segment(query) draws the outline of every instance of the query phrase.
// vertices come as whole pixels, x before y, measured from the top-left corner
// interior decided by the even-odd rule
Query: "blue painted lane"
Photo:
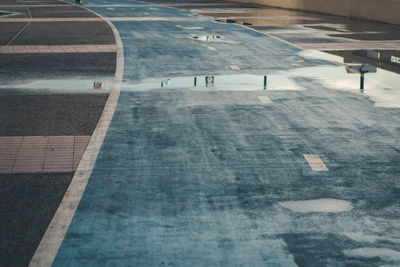
[[[304,90],[278,91],[267,92],[273,104],[265,105],[258,101],[258,96],[266,94],[263,90],[223,90],[189,86],[180,88],[154,86],[145,90],[140,86],[150,78],[161,81],[181,76],[217,75],[238,73],[229,67],[236,64],[243,72],[256,74],[331,63],[299,57],[299,50],[277,40],[236,25],[218,23],[169,8],[150,5],[145,16],[180,17],[185,21],[114,21],[124,43],[125,63],[124,84],[116,111],[82,200],[55,261],[54,266],[294,266],[342,266],[346,263],[362,266],[398,263],[400,229],[395,211],[399,200],[398,190],[393,185],[400,170],[399,152],[389,147],[399,135],[400,118],[396,109],[375,108],[370,101],[362,96],[330,89],[314,80],[300,78],[295,81]],[[88,1],[90,8],[111,17],[128,17],[133,10],[109,10],[104,4],[144,5],[135,1]],[[329,168],[329,172],[312,172],[302,154],[319,154]],[[342,201],[351,205],[327,207],[327,212],[319,212],[321,199]],[[224,42],[204,42],[192,37],[208,34],[222,35]],[[315,205],[306,207],[311,212],[301,212],[303,208],[286,201],[317,200]],[[376,257],[365,255],[366,248],[371,248]]]

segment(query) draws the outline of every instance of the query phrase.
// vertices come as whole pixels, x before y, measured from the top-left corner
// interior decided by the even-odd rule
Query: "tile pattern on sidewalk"
[[[19,45],[13,46],[0,46],[0,54],[17,54],[24,53],[97,53],[116,52],[116,45],[33,45],[29,46]]]
[[[100,21],[104,21],[102,18],[98,17],[92,17],[84,18],[86,17],[81,18],[77,17],[79,18],[2,18],[1,17],[0,22],[83,22]]]
[[[83,154],[89,141],[91,136],[12,136],[8,137],[0,137],[0,173],[41,173],[64,172],[71,172],[76,170]]]
[[[57,4],[6,4],[0,5],[0,8],[23,8],[40,7],[61,7],[66,6],[70,7],[72,5],[68,4],[64,4],[61,3]]]

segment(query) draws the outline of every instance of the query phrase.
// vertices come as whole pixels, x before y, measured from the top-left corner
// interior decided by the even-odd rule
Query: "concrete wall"
[[[232,0],[236,2],[259,4],[295,9],[305,10],[337,15],[378,21],[395,24],[400,24],[400,0]]]

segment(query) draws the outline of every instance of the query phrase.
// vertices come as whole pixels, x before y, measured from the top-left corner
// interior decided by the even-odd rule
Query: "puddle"
[[[334,213],[349,211],[353,208],[350,202],[341,200],[333,199],[315,199],[317,200],[294,201],[290,201],[278,202],[279,205],[294,212],[307,213],[311,212]]]
[[[375,106],[379,107],[400,108],[400,75],[394,72],[388,71],[381,68],[376,68],[376,73],[368,73],[364,74],[364,88],[362,91],[360,87],[361,79],[361,74],[356,72],[354,73],[348,73],[345,67],[354,66],[361,66],[361,64],[349,63],[343,63],[343,58],[323,52],[312,50],[299,52],[299,55],[306,58],[327,60],[338,64],[335,66],[329,65],[292,69],[286,74],[291,77],[305,77],[319,82],[326,88],[338,90],[342,90],[358,94],[363,94],[369,97],[371,101],[375,102]],[[369,53],[370,57],[374,53]]]
[[[374,243],[380,241],[388,241],[394,243],[399,243],[400,241],[400,239],[394,238],[388,238],[384,236],[373,235],[373,234],[368,235],[361,232],[357,232],[351,233],[345,232],[344,235],[349,238],[357,242],[364,243]]]
[[[207,42],[218,42],[225,43],[238,44],[238,42],[233,41],[223,37],[223,36],[218,35],[214,34],[206,35],[198,35],[192,34],[191,37],[192,39]]]
[[[241,74],[239,75],[216,75],[200,76],[178,77],[174,77],[163,79],[151,79],[143,80],[142,83],[130,83],[125,81],[123,87],[124,90],[132,90],[136,91],[162,89],[178,89],[197,90],[202,91],[206,90],[219,91],[257,91],[264,90],[264,76],[247,74]],[[303,90],[305,89],[300,86],[292,79],[284,75],[267,75],[266,84],[266,90],[271,91]]]
[[[77,78],[73,79],[36,80],[34,81],[30,80],[21,82],[8,84],[4,84],[0,85],[0,89],[19,89],[37,91],[37,92],[44,91],[48,91],[60,93],[66,93],[89,92],[97,93],[100,92],[106,92],[111,90],[112,82],[112,78],[105,79],[104,77],[100,78],[86,79],[81,79]]]
[[[382,260],[389,261],[393,261],[397,262],[400,261],[400,251],[398,251],[386,248],[385,248],[364,247],[364,248],[353,249],[345,250],[343,251],[345,255],[352,257],[373,258],[377,257],[381,259]]]

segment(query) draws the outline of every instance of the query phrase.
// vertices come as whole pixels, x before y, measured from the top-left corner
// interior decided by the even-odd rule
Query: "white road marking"
[[[114,25],[108,20],[103,18],[105,22],[109,24],[115,36],[117,48],[116,74],[112,85],[112,89],[100,119],[92,136],[85,152],[77,169],[69,187],[66,192],[63,199],[58,208],[30,262],[29,267],[51,267],[63,240],[80,201],[82,197],[96,161],[100,149],[116,108],[121,88],[124,69],[124,61],[123,44],[118,31]],[[89,11],[101,17],[99,14],[87,9]]]
[[[240,67],[236,65],[232,65],[229,67],[233,70],[240,70]]]
[[[212,51],[216,51],[216,48],[215,48],[211,46],[207,46],[208,49]]]
[[[260,103],[266,104],[270,104],[273,102],[266,96],[258,96],[258,99],[262,102]]]
[[[329,171],[329,170],[319,156],[320,155],[314,154],[305,154],[303,155],[309,165],[313,171],[319,172],[320,171]]]
[[[285,208],[289,209],[294,212],[306,213],[311,212],[335,213],[347,211],[350,211],[352,208],[351,202],[342,200],[334,199],[313,199],[315,200],[292,201],[288,201],[278,202],[279,205]]]

